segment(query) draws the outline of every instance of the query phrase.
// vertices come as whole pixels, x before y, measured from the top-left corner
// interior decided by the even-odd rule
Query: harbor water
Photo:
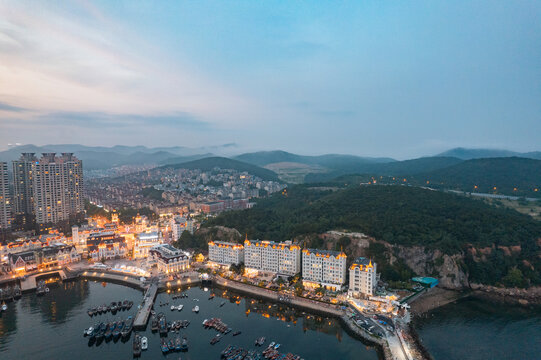
[[[281,344],[280,352],[297,354],[306,359],[378,359],[377,350],[347,335],[338,320],[307,313],[287,306],[241,296],[221,289],[193,287],[185,291],[189,298],[172,299],[172,294],[158,293],[154,308],[157,313],[164,312],[169,323],[175,320],[188,320],[192,323],[186,328],[179,331],[180,336],[187,336],[189,343],[189,352],[162,355],[160,348],[160,334],[151,332],[150,325],[139,334],[148,338],[149,348],[142,353],[141,359],[159,359],[163,358],[193,360],[219,359],[221,352],[229,343],[254,350],[254,339],[265,335],[267,344],[273,341]],[[101,321],[109,321],[134,316],[142,299],[142,291],[117,284],[81,280],[49,284],[50,292],[41,297],[31,294],[24,294],[21,299],[8,304],[9,308],[0,319],[0,360],[19,359],[123,359],[132,358],[132,345],[133,333],[128,341],[104,341],[99,345],[89,343],[89,339],[83,336],[83,330]],[[130,311],[120,311],[114,315],[110,313],[89,317],[86,309],[126,299],[133,301],[134,305]],[[210,340],[216,335],[216,331],[203,328],[202,321],[213,317],[219,317],[233,330],[215,345],[210,345]],[[182,311],[170,311],[170,305],[185,305]],[[197,314],[191,310],[196,304],[201,311]],[[242,331],[240,335],[232,337],[234,331]],[[210,293],[215,294],[215,299],[209,300]],[[178,336],[170,333],[168,338]]]
[[[447,305],[429,312],[426,316],[416,321],[415,326],[423,344],[435,360],[490,360],[494,359],[511,360],[541,359],[541,310],[493,303],[476,299],[466,298],[455,303]]]

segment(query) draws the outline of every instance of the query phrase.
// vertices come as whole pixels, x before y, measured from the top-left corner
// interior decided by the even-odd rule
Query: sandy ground
[[[414,315],[419,315],[428,311],[455,301],[463,296],[464,294],[460,292],[456,291],[443,289],[443,288],[436,287],[414,300],[411,304],[411,313]]]

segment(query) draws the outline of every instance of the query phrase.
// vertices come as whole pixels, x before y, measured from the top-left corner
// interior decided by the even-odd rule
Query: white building
[[[223,265],[229,265],[233,264],[237,265],[244,261],[244,249],[243,245],[229,242],[217,241],[208,243],[209,249],[209,260],[218,264]]]
[[[332,290],[339,290],[346,281],[346,254],[342,252],[310,249],[304,249],[302,252],[302,276],[304,285],[310,287],[322,286]]]
[[[150,257],[152,261],[156,264],[159,272],[167,274],[172,273],[177,273],[189,269],[189,257],[186,253],[179,249],[177,249],[172,246],[168,244],[162,244],[154,247],[149,251]]]
[[[170,223],[172,234],[172,239],[173,241],[177,241],[185,230],[193,234],[193,220],[178,216],[174,216]]]
[[[245,267],[250,270],[264,271],[287,275],[294,275],[300,272],[301,261],[300,256],[301,251],[299,246],[293,244],[289,241],[279,243],[268,241],[255,241],[245,240],[244,245]]]
[[[149,255],[149,250],[155,246],[160,244],[162,241],[159,232],[142,232],[144,233],[139,233],[135,235],[134,241],[133,254],[133,258],[137,259],[140,258],[147,258]]]
[[[376,274],[377,264],[366,258],[360,257],[350,266],[349,271],[350,276],[349,285],[349,295],[356,297],[365,297],[374,295],[374,293],[377,283]]]

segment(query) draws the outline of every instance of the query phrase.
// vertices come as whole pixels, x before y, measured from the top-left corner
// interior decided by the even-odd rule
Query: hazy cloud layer
[[[329,152],[402,158],[436,153],[454,146],[479,147],[503,147],[521,151],[539,150],[541,127],[541,66],[541,6],[539,2],[479,1],[475,2],[404,2],[392,3],[375,1],[335,3],[278,1],[274,2],[167,2],[100,1],[94,2],[0,1],[0,150],[10,143],[81,143],[90,145],[139,144],[154,146],[199,146],[233,142],[246,149],[282,149],[310,154]]]

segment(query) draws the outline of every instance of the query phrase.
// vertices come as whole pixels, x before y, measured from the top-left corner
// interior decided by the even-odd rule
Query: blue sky
[[[100,1],[96,2],[0,1],[0,148],[6,148],[8,143],[79,143],[90,145],[204,146],[235,142],[240,150],[282,149],[305,154],[338,153],[405,158],[434,154],[455,146],[503,148],[522,151],[541,150],[541,1],[354,1],[350,2],[302,1]]]

